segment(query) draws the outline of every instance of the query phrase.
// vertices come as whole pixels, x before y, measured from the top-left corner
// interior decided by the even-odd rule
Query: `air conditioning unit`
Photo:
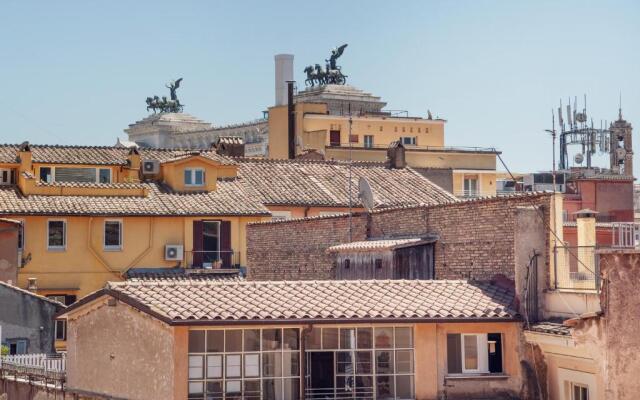
[[[154,175],[159,173],[160,171],[160,162],[157,160],[146,160],[142,162],[142,173],[145,175]]]
[[[170,261],[182,261],[183,259],[183,246],[181,245],[166,245],[165,248],[165,260]]]

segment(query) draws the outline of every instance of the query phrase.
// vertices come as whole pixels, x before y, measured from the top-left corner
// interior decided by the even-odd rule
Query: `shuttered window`
[[[61,167],[57,167],[54,169],[55,173],[55,182],[79,182],[96,183],[96,168],[83,168]]]

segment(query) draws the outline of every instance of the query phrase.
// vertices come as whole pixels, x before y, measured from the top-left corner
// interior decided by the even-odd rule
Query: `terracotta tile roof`
[[[221,323],[255,321],[284,322],[312,320],[388,320],[425,321],[452,320],[516,320],[519,316],[515,310],[514,292],[510,289],[488,283],[437,280],[347,281],[246,281],[155,282],[109,282],[105,288],[76,303],[78,307],[104,295],[110,295],[170,323]]]
[[[145,185],[141,183],[129,182],[100,183],[86,182],[47,182],[37,181],[36,185],[46,187],[72,187],[83,188],[118,189],[141,189],[145,187]]]
[[[217,215],[270,215],[268,210],[253,191],[238,180],[231,181],[219,180],[215,191],[209,192],[183,193],[175,192],[165,185],[150,182],[141,184],[148,190],[148,196],[80,196],[70,195],[56,196],[34,195],[24,196],[16,186],[0,186],[0,215],[98,215],[121,216],[160,215],[172,216],[179,215],[183,216],[194,215],[210,216]]]
[[[343,252],[347,251],[351,252],[362,251],[364,252],[374,250],[384,250],[413,245],[430,242],[431,241],[421,238],[407,238],[403,239],[390,239],[372,240],[352,242],[333,246],[328,248],[326,252]]]
[[[32,153],[32,161],[38,163],[67,164],[112,165],[126,165],[129,148],[116,146],[82,146],[60,145],[41,145],[34,144],[30,145]],[[219,155],[214,150],[199,151],[180,149],[158,149],[138,148],[142,160],[158,160],[162,162],[181,157],[189,156],[196,152],[200,155],[218,162],[224,165],[231,165],[235,163],[232,159]],[[11,144],[0,145],[0,163],[16,163],[19,149],[19,145]]]
[[[186,270],[183,268],[131,268],[125,274],[125,278],[131,282],[141,281],[148,282],[152,281],[161,282],[195,282],[213,280],[241,280],[245,279],[240,274],[239,270],[233,269],[205,270]]]
[[[570,336],[571,334],[570,327],[566,326],[558,322],[546,321],[544,322],[540,322],[536,324],[531,325],[528,330],[536,332],[558,335],[565,336]]]
[[[242,158],[236,158],[240,166],[238,176],[248,182],[261,196],[264,204],[271,205],[306,205],[347,207],[349,203],[349,167],[347,162],[339,161],[293,160],[277,160]],[[397,169],[389,169],[382,163],[373,163],[355,162],[352,167],[351,194],[354,207],[362,207],[358,197],[358,182],[360,177],[365,177],[369,182],[373,192],[377,207],[384,207],[421,204],[431,205],[458,201],[453,195],[428,180],[411,168]]]

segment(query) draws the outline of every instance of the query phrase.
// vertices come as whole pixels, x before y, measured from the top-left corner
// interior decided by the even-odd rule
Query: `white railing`
[[[57,354],[53,355],[43,354],[22,354],[20,355],[8,355],[0,357],[0,369],[15,368],[27,368],[37,370],[44,372],[65,373],[66,369],[66,358],[65,354]]]
[[[632,222],[617,222],[612,224],[612,246],[619,248],[629,248],[640,247],[640,224]]]

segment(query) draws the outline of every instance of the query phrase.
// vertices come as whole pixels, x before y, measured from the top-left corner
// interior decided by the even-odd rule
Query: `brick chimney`
[[[401,169],[406,167],[405,148],[403,144],[399,141],[395,141],[390,143],[387,151],[387,161],[389,168],[394,169]]]

